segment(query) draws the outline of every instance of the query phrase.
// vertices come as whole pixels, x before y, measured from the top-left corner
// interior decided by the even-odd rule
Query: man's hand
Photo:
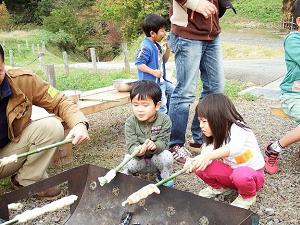
[[[205,18],[207,18],[211,16],[212,14],[216,14],[217,13],[217,9],[215,5],[212,3],[206,0],[200,0],[198,5],[195,11],[202,14]]]
[[[81,143],[85,141],[90,139],[88,133],[86,125],[82,123],[79,123],[73,127],[68,134],[66,138],[66,139],[70,139],[73,138],[72,143],[74,145],[80,144]]]

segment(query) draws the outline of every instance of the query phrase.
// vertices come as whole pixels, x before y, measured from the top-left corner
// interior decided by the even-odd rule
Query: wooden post
[[[294,20],[292,15],[290,26],[290,31],[292,31],[294,27]]]
[[[56,87],[55,71],[54,65],[53,64],[49,64],[44,66],[45,72],[45,74],[49,83],[54,87]]]
[[[21,45],[19,44],[17,46],[19,56],[21,53]]]
[[[13,68],[14,66],[14,59],[13,50],[9,50],[10,60],[10,64]]]
[[[32,50],[33,56],[35,53],[35,46],[36,45],[32,44]]]
[[[97,72],[97,67],[96,56],[96,52],[95,48],[90,48],[90,52],[93,66],[94,71]]]
[[[45,54],[42,52],[40,52],[38,56],[39,56],[40,66],[41,64],[41,69],[44,70],[44,58]]]
[[[29,48],[29,44],[27,39],[26,41],[26,46],[27,50]]]
[[[128,58],[128,54],[127,43],[125,42],[123,43],[122,44],[122,48],[124,56],[124,60],[125,70],[126,73],[130,73],[130,66]]]
[[[37,44],[37,51],[39,55],[40,52],[40,44]]]
[[[68,76],[69,74],[69,70],[68,59],[68,55],[66,51],[64,51],[63,54],[64,65],[65,69],[65,72]]]
[[[45,43],[46,42],[42,41],[42,51],[44,54],[46,50]]]

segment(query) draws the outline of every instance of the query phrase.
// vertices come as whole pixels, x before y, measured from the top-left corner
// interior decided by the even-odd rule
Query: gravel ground
[[[300,181],[299,177],[300,171],[299,146],[297,144],[291,146],[281,154],[280,167],[281,171],[275,175],[266,175],[266,182],[263,190],[258,193],[257,201],[250,209],[260,216],[260,224],[269,225],[300,225],[300,188]],[[91,124],[90,135],[92,140],[74,150],[74,162],[68,165],[57,167],[51,167],[50,173],[55,174],[73,167],[87,163],[93,164],[101,167],[112,168],[120,163],[125,153],[124,146],[125,145],[124,138],[123,127],[125,119],[130,115],[130,110],[129,105],[127,105],[91,115],[89,118]],[[248,124],[254,130],[262,150],[271,140],[274,140],[280,137],[296,125],[293,121],[284,120],[270,115],[270,106],[276,103],[270,100],[260,99],[253,101],[248,101],[241,99],[234,99],[235,104],[238,109]],[[196,194],[206,185],[194,175],[181,175],[175,181],[175,188],[184,191],[191,192]],[[28,224],[63,224],[63,217],[68,214],[68,210],[63,211],[50,214]],[[28,209],[40,204],[37,200],[31,199],[26,201],[25,205]],[[214,200],[230,202],[236,197],[236,193],[225,198],[221,196]],[[187,132],[187,141],[190,137],[190,131]],[[175,170],[180,168],[176,163]]]

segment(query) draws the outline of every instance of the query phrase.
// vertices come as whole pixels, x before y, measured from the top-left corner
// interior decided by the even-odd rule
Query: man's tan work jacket
[[[36,75],[31,71],[16,69],[6,71],[6,77],[9,83],[12,94],[9,99],[6,112],[8,123],[8,136],[11,141],[16,142],[20,139],[20,136],[25,127],[31,122],[32,104],[43,108],[49,112],[54,114],[59,117],[71,128],[77,124],[82,122],[87,123],[87,119],[79,110],[76,104],[75,104],[56,89]]]

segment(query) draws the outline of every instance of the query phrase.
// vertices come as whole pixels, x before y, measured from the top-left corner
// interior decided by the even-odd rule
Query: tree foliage
[[[5,3],[3,1],[0,5],[0,30],[7,30],[9,28],[10,22],[10,15],[8,11]]]
[[[119,29],[121,35],[124,40],[131,41],[142,32],[140,26],[145,16],[150,13],[156,13],[160,15],[167,16],[169,1],[159,0],[151,0],[153,1],[145,0],[102,0],[98,5],[98,7],[101,12],[100,16],[102,20],[106,20],[113,21]]]

